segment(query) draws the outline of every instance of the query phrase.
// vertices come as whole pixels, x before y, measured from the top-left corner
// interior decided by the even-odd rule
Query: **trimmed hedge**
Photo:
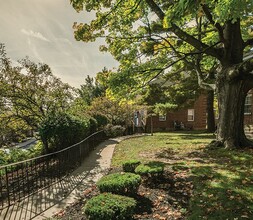
[[[149,175],[153,176],[163,174],[164,170],[164,163],[157,161],[151,161],[151,162],[144,164],[140,164],[140,165],[136,167],[135,172],[140,175]]]
[[[83,209],[84,213],[87,215],[90,220],[124,220],[131,219],[134,213],[136,205],[136,201],[132,198],[124,196],[112,194],[110,193],[104,193],[90,199],[86,204]]]
[[[129,172],[133,173],[135,172],[135,168],[142,163],[138,160],[129,160],[124,162],[123,161],[122,167],[124,172]]]
[[[112,193],[125,195],[126,194],[132,194],[137,193],[138,188],[141,182],[141,178],[140,175],[135,174],[131,173],[113,173],[115,174],[110,174],[103,177],[97,182],[97,185],[101,193],[102,192],[110,192]]]

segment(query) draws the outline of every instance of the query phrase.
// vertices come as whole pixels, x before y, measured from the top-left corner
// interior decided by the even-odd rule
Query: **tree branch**
[[[216,89],[216,85],[214,84],[210,84],[205,82],[204,79],[200,66],[198,64],[194,66],[196,67],[194,68],[197,74],[198,79],[198,83],[200,87],[206,90],[211,90],[215,91]]]
[[[220,60],[222,58],[221,51],[220,49],[216,49],[209,46],[210,45],[205,44],[197,39],[191,35],[187,33],[177,26],[176,24],[172,23],[171,22],[171,27],[167,29],[167,31],[171,31],[181,39],[194,47],[198,50],[201,51],[205,51],[205,53],[214,57]],[[148,4],[152,11],[154,11],[161,21],[163,21],[165,17],[165,15],[164,13],[158,5],[152,0],[146,0],[147,5]]]
[[[163,21],[165,17],[165,14],[159,6],[152,0],[146,0],[146,2],[151,9],[151,10],[155,12],[155,13],[159,18],[162,22]]]
[[[184,57],[180,58],[179,59],[174,61],[160,70],[159,72],[146,83],[145,83],[143,87],[150,83],[150,82],[156,78],[165,70],[169,68],[180,61],[186,58]]]
[[[109,14],[112,14],[118,7],[123,1],[124,0],[120,0],[113,8],[112,10],[111,10],[103,16],[103,20],[106,20],[107,17],[111,15]]]
[[[219,23],[214,21],[212,15],[209,10],[208,6],[205,4],[201,4],[203,10],[206,16],[209,21],[218,31],[219,37],[221,42],[225,43],[225,39],[223,33],[223,28]]]
[[[187,63],[185,64],[196,71],[198,79],[198,83],[201,88],[208,90],[215,90],[215,84],[209,84],[205,82],[205,79],[200,68],[199,60],[198,62],[197,60],[197,65],[195,65],[191,62],[189,62],[186,58],[186,57],[191,55],[192,54],[196,54],[194,55],[199,54],[194,52],[195,53],[191,53],[185,54],[184,58],[184,62]],[[170,45],[175,53],[177,54],[179,53],[170,43]],[[179,55],[181,56],[180,53]]]
[[[191,35],[185,32],[181,29],[175,24],[171,23],[171,28],[169,28],[169,30],[176,34],[179,38],[196,48],[196,49],[205,53],[208,55],[212,56],[220,60],[222,56],[221,57],[221,52],[223,52],[219,49],[216,49],[211,46],[211,47],[208,45],[200,41]]]
[[[128,15],[134,12],[138,7],[142,1],[143,0],[139,0],[137,4],[136,4],[132,7],[130,13],[129,11]]]

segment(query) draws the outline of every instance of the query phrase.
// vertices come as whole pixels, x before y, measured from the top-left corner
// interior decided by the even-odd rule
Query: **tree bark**
[[[217,88],[218,105],[219,111],[219,121],[217,129],[217,141],[226,148],[235,148],[252,146],[252,142],[247,139],[244,132],[244,106],[246,95],[248,91],[245,87],[245,81],[237,79],[232,80],[234,81],[223,80],[219,80]]]
[[[51,153],[50,152],[48,144],[48,141],[46,139],[42,139],[43,147],[44,147],[43,152],[45,154]]]
[[[207,90],[207,132],[215,132],[215,123],[214,106],[214,92],[213,90],[209,90],[208,92]]]

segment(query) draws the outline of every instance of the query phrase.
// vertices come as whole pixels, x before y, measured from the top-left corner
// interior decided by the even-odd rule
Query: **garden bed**
[[[172,219],[185,219],[187,212],[187,208],[189,204],[189,199],[191,195],[192,191],[192,184],[186,170],[179,172],[171,170],[166,170],[163,177],[158,180],[152,180],[151,182],[143,184],[139,187],[138,193],[135,198],[137,202],[137,207],[134,215],[134,219],[165,219],[163,220]],[[83,198],[77,202],[71,205],[54,216],[55,219],[60,219],[67,220],[72,219],[79,220],[83,220],[87,219],[82,212],[82,207],[85,205],[86,201],[94,196],[99,194],[99,191],[95,185],[88,189],[83,192]],[[109,172],[112,173],[120,170],[116,169],[113,169]]]
[[[174,133],[157,133],[152,136],[148,136],[130,139],[122,142],[116,146],[112,162],[112,168],[111,173],[117,172],[121,172],[122,162],[130,160],[140,160],[143,164],[152,161],[162,161],[165,165],[165,169],[163,175],[156,178],[151,178],[149,182],[144,181],[140,186],[136,198],[138,204],[134,215],[134,219],[143,219],[147,220],[156,219],[164,220],[177,219],[193,220],[200,219],[252,219],[253,213],[253,149],[233,150],[229,150],[221,148],[214,149],[206,148],[206,145],[212,140],[213,136],[208,134],[197,132],[192,132],[182,133],[176,132]],[[66,220],[73,219],[79,220],[86,219],[82,214],[81,207],[84,205],[86,200],[99,193],[98,189],[95,186],[83,192],[83,199],[72,205],[62,212],[57,214],[57,218]]]

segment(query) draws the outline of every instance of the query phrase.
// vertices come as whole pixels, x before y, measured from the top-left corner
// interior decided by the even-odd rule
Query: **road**
[[[33,138],[30,139],[24,142],[16,144],[15,147],[15,148],[24,149],[28,149],[37,143],[37,139],[33,137]]]

